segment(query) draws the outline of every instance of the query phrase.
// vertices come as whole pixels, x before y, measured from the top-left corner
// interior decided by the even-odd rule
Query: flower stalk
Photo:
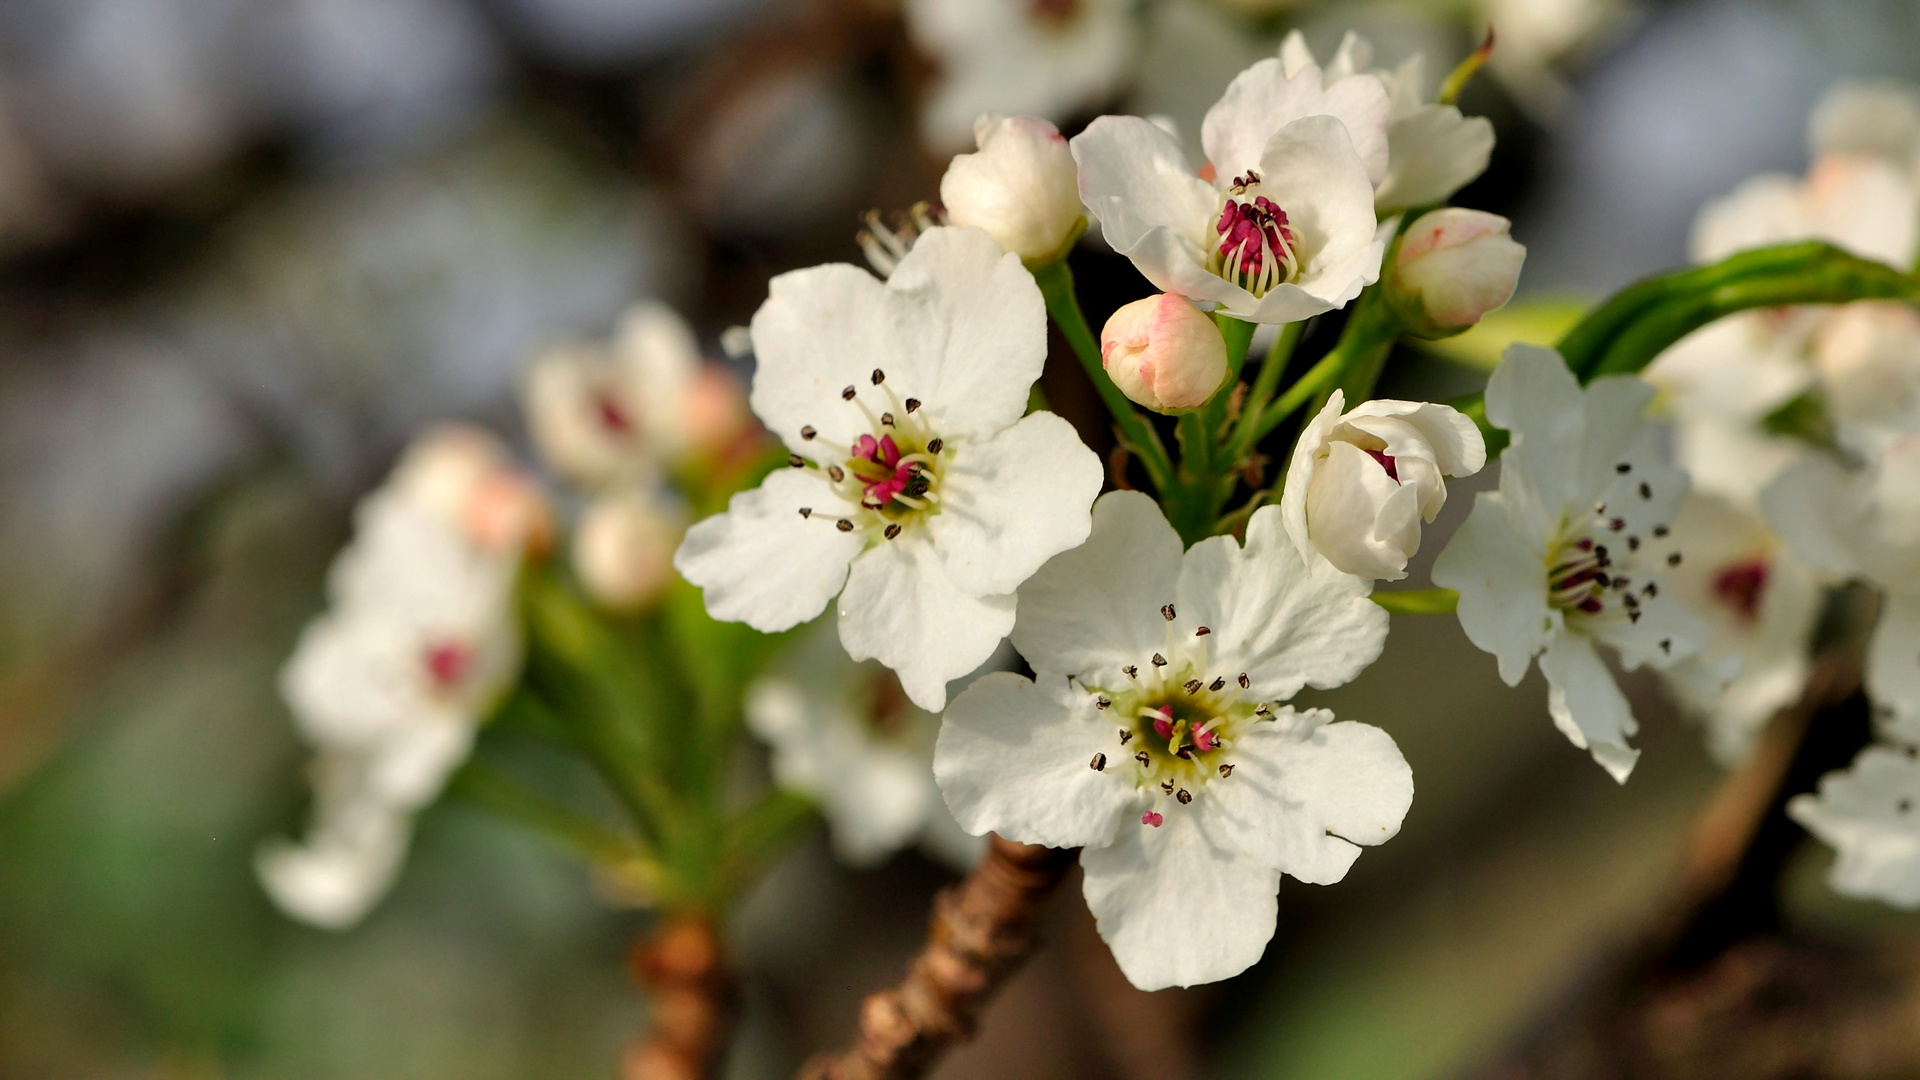
[[[624,1049],[620,1069],[621,1080],[699,1080],[712,1075],[732,1023],[734,988],[726,967],[717,927],[707,916],[691,913],[668,917],[633,947],[629,960],[631,974],[649,993],[649,1025]]]

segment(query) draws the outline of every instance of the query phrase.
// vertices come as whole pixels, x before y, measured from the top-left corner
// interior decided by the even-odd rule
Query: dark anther
[[[1638,491],[1643,500],[1650,500],[1652,497],[1652,491],[1650,485],[1644,481],[1638,485]]]
[[[810,507],[802,507],[798,509],[801,517],[809,519],[812,511]]]
[[[1616,517],[1610,520],[1608,524],[1609,529],[1617,532],[1623,530],[1626,524],[1624,519]]]
[[[1625,576],[1619,576],[1614,579],[1613,586],[1617,589],[1625,589],[1630,587],[1631,583],[1631,579]]]
[[[1162,782],[1160,786],[1162,791],[1165,793],[1171,793],[1173,789],[1173,783],[1170,779]]]
[[[1209,691],[1217,692],[1223,689],[1225,684],[1225,677],[1217,677],[1209,686]]]
[[[1637,623],[1643,613],[1637,610],[1630,610],[1628,613],[1631,622]]]
[[[894,415],[890,411],[883,413],[880,419],[883,426],[893,427],[895,423]]]
[[[1630,463],[1622,462],[1615,465],[1616,472],[1623,475],[1629,472],[1632,467]]]
[[[1107,761],[1105,753],[1096,753],[1090,761],[1090,768],[1097,772],[1104,771]]]
[[[1182,685],[1188,694],[1192,694],[1197,693],[1202,684],[1199,679],[1191,679]]]
[[[1603,561],[1607,560],[1609,556],[1607,547],[1604,545],[1596,545],[1593,552],[1596,558]]]
[[[1234,768],[1233,763],[1222,763],[1218,768],[1219,774],[1224,777],[1230,776]]]
[[[1639,600],[1634,596],[1629,594],[1623,597],[1624,604],[1630,609],[1638,608]]]
[[[929,454],[937,454],[941,452],[943,445],[943,440],[940,438],[934,438],[927,443],[926,449]]]
[[[1242,689],[1246,689],[1250,687],[1250,679],[1248,674],[1243,672],[1238,675],[1238,684]]]
[[[1119,734],[1120,743],[1124,745],[1130,741],[1133,736],[1132,731],[1125,729],[1120,729]]]
[[[915,412],[920,406],[921,402],[915,398],[908,398],[905,402],[905,408],[909,414]]]
[[[874,385],[879,385],[884,382],[885,378],[884,372],[876,367],[871,374],[871,380]]]
[[[1668,555],[1667,560],[1668,565],[1673,566],[1677,566],[1681,564],[1682,560],[1682,556],[1680,552],[1674,552]]]
[[[902,530],[902,526],[898,523],[891,523],[884,529],[884,537],[889,540],[897,538],[900,534]]]
[[[809,441],[815,438],[817,434],[817,430],[810,425],[803,427],[800,432],[802,438]]]
[[[1123,672],[1131,678],[1137,678],[1137,666],[1131,665],[1123,667]]]
[[[1657,583],[1653,582],[1649,582],[1642,591],[1644,595],[1650,598],[1657,597],[1658,593]]]
[[[1658,538],[1665,538],[1669,533],[1669,527],[1665,525],[1656,525],[1653,530],[1653,535]]]
[[[841,482],[844,478],[845,474],[843,470],[840,466],[834,465],[829,467],[828,474],[831,480],[836,483]]]
[[[1659,643],[1663,653],[1671,653],[1671,639],[1662,639]]]
[[[1163,667],[1167,665],[1168,661],[1161,654],[1155,653],[1151,658],[1151,663],[1156,667]]]
[[[1270,707],[1267,703],[1262,703],[1255,708],[1255,715],[1265,716],[1270,714]]]
[[[854,386],[848,384],[841,393],[843,400],[851,400],[855,397],[857,392]]]
[[[1150,765],[1150,758],[1147,752],[1144,750],[1136,753],[1135,760],[1144,767]]]
[[[1593,576],[1594,580],[1603,587],[1608,586],[1611,582],[1610,576],[1603,572],[1596,571]]]
[[[1629,535],[1627,538],[1627,544],[1630,551],[1637,551],[1640,546],[1640,539],[1636,536]]]
[[[1202,626],[1196,630],[1195,637],[1201,637],[1209,635],[1211,632],[1210,627]]]
[[[924,495],[930,490],[931,482],[926,477],[916,474],[907,483],[902,492],[910,497],[919,497]]]
[[[1596,515],[1604,513],[1606,509],[1606,504],[1603,500],[1595,503],[1593,508]]]
[[[799,468],[806,466],[806,460],[798,455],[789,455],[788,462],[790,467]]]
[[[1111,704],[1111,700],[1105,695],[1101,695],[1096,698],[1096,708],[1103,710],[1110,708]]]
[[[1899,813],[1904,814],[1909,813],[1912,808],[1912,800],[1907,798],[1901,798],[1896,805],[1896,808]]]
[[[1166,621],[1173,621],[1176,617],[1174,605],[1170,603],[1161,607],[1160,612]]]
[[[1192,796],[1186,789],[1182,788],[1177,793],[1176,797],[1177,801],[1184,805],[1192,802]]]
[[[836,528],[841,532],[845,533],[853,531],[854,527],[853,523],[849,520],[845,519],[839,519],[836,523]]]

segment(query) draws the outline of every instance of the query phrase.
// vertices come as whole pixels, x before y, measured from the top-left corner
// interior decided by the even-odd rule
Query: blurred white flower
[[[1642,375],[1662,392],[1657,407],[1674,427],[1676,458],[1697,488],[1755,510],[1761,489],[1805,448],[1798,440],[1765,431],[1764,418],[1814,385],[1815,373],[1803,355],[1817,315],[1810,309],[1768,309],[1744,312],[1715,321],[1686,336],[1655,358]]]
[[[1866,154],[1881,157],[1890,163],[1911,170],[1920,170],[1920,88],[1910,83],[1891,80],[1843,81],[1827,90],[1816,105],[1809,122],[1809,143],[1811,156],[1817,159],[1832,155]]]
[[[1828,453],[1808,453],[1782,472],[1761,496],[1769,520],[1797,556],[1817,569],[1843,577],[1860,578],[1887,591],[1869,646],[1865,676],[1866,690],[1882,711],[1883,730],[1907,743],[1920,744],[1920,436],[1903,436],[1891,440],[1871,455],[1862,467],[1855,467]]]
[[[1371,68],[1373,50],[1366,38],[1349,31],[1324,73],[1329,84],[1362,72],[1379,79],[1388,93],[1388,165],[1375,193],[1377,212],[1384,216],[1406,208],[1442,202],[1486,170],[1494,143],[1494,130],[1484,117],[1465,117],[1457,107],[1429,101],[1424,54],[1415,53],[1393,71]],[[1316,63],[1301,31],[1293,30],[1283,41],[1280,54],[1286,73],[1290,76]]]
[[[307,627],[280,680],[298,732],[315,748],[313,823],[308,843],[298,846],[275,840],[262,846],[257,865],[269,893],[288,913],[333,929],[352,925],[377,903],[397,874],[413,812],[432,801],[468,753],[479,722],[513,682],[521,662],[521,641],[511,598],[523,551],[479,543],[466,524],[469,514],[456,495],[484,498],[492,479],[470,467],[484,455],[506,470],[504,450],[489,455],[479,433],[442,429],[422,441],[396,468],[393,482],[369,496],[356,512],[356,539],[337,559],[328,579],[331,608]]]
[[[1276,704],[1305,687],[1341,686],[1378,657],[1388,632],[1385,611],[1368,600],[1368,582],[1303,562],[1271,506],[1250,517],[1244,549],[1230,537],[1210,537],[1187,551],[1154,502],[1138,492],[1115,492],[1098,501],[1088,544],[1055,557],[1023,587],[1013,642],[1037,672],[1035,681],[1009,673],[988,674],[957,697],[945,717],[935,755],[935,775],[954,815],[969,832],[1058,847],[1082,847],[1085,898],[1122,971],[1142,990],[1215,981],[1242,972],[1259,958],[1274,930],[1280,876],[1325,885],[1342,879],[1363,848],[1395,836],[1413,795],[1411,771],[1390,737],[1378,728]]]
[[[1914,264],[1920,197],[1913,180],[1903,169],[1870,155],[1829,155],[1816,160],[1806,180],[1768,173],[1748,180],[1730,194],[1703,207],[1695,224],[1690,244],[1695,262],[1714,262],[1745,249],[1807,239],[1824,240],[1864,258],[1879,260],[1904,270]]]
[[[961,227],[981,227],[1004,248],[1033,263],[1065,256],[1067,245],[1082,232],[1085,220],[1079,196],[1075,164],[1067,144],[1052,123],[1035,117],[983,115],[975,122],[976,153],[955,155],[940,183],[940,196],[950,224]]]
[[[728,511],[691,527],[674,566],[704,593],[710,615],[774,633],[813,618],[838,594],[840,639],[853,659],[875,658],[898,673],[910,699],[931,711],[944,706],[947,682],[979,667],[1013,626],[1016,588],[1052,555],[1082,543],[1104,471],[1067,422],[1048,412],[1022,416],[1046,354],[1046,323],[1041,295],[1023,264],[979,229],[936,228],[921,237],[886,283],[848,264],[813,267],[776,277],[751,326],[758,362],[750,399],[754,412],[788,447],[794,467],[773,472],[760,487],[733,496]]]
[[[1639,756],[1626,742],[1638,729],[1628,704],[1596,648],[1610,645],[1629,670],[1645,664],[1711,685],[1712,677],[1695,659],[1707,643],[1706,627],[1664,588],[1664,573],[1684,561],[1669,526],[1688,493],[1687,475],[1661,460],[1655,431],[1643,416],[1655,389],[1635,376],[1604,377],[1582,389],[1556,351],[1514,344],[1488,383],[1485,401],[1489,422],[1513,434],[1503,456],[1499,491],[1478,493],[1474,509],[1434,565],[1434,584],[1460,591],[1458,615],[1469,640],[1498,659],[1500,675],[1509,686],[1518,685],[1536,654],[1550,687],[1549,710],[1557,727],[1623,784]]]
[[[662,595],[673,578],[672,559],[685,531],[681,515],[641,490],[600,496],[587,506],[576,525],[573,550],[574,569],[587,593],[602,604],[617,610],[638,610],[648,607]]]
[[[1100,344],[1103,368],[1127,398],[1156,412],[1169,413],[1192,410],[1206,403],[1226,381],[1230,373],[1223,336],[1214,321],[1182,296],[1166,293],[1134,301],[1119,308],[1102,327]]]
[[[1423,522],[1431,523],[1447,501],[1445,478],[1473,475],[1485,464],[1485,442],[1473,422],[1446,404],[1371,399],[1344,413],[1344,393],[1336,388],[1323,409],[1301,432],[1288,468],[1281,505],[1287,531],[1301,557],[1311,566],[1324,559],[1342,572],[1370,579],[1399,580],[1406,576],[1406,563],[1420,546]]]
[[[1511,239],[1508,220],[1497,215],[1458,207],[1444,207],[1425,214],[1404,230],[1385,286],[1412,334],[1431,338],[1460,333],[1478,322],[1486,313],[1507,304],[1516,287],[1527,249]]]
[[[944,805],[933,778],[932,759],[941,718],[912,704],[895,675],[876,662],[851,661],[827,626],[809,633],[746,692],[747,725],[773,748],[772,768],[777,784],[815,799],[827,820],[835,856],[852,866],[872,866],[916,840],[936,857],[960,870],[976,863],[984,842],[962,831]],[[1008,666],[990,659],[987,670]]]
[[[1827,407],[1849,441],[1872,442],[1889,434],[1920,432],[1920,316],[1905,302],[1861,301],[1823,311],[1811,339],[1811,357]]]
[[[1551,121],[1573,94],[1555,68],[1631,21],[1636,5],[1625,0],[1476,0],[1481,25],[1490,25],[1499,36],[1487,63],[1490,71],[1508,86],[1512,99],[1537,121]]]
[[[1821,583],[1811,569],[1792,556],[1758,513],[1725,499],[1695,490],[1671,522],[1672,540],[1687,553],[1682,565],[1669,568],[1665,576],[1672,595],[1703,619],[1709,636],[1700,658],[1709,666],[1737,657],[1738,673],[1722,693],[1702,695],[1696,681],[1668,678],[1667,685],[1689,709],[1706,719],[1708,748],[1719,763],[1731,767],[1745,757],[1753,740],[1775,713],[1800,698],[1811,663],[1811,641],[1824,599]]]
[[[905,0],[903,11],[910,35],[938,64],[941,72],[921,115],[922,139],[935,150],[957,150],[973,135],[975,119],[985,113],[1026,114],[1061,123],[1077,111],[1100,105],[1123,89],[1136,49],[1139,29],[1132,0]]]
[[[1387,93],[1377,77],[1361,73],[1324,84],[1321,69],[1309,63],[1288,76],[1278,57],[1260,61],[1238,75],[1206,117],[1201,133],[1210,162],[1197,176],[1186,162],[1177,138],[1144,118],[1103,115],[1070,142],[1080,168],[1081,198],[1102,223],[1103,237],[1157,287],[1251,322],[1290,323],[1345,305],[1377,278],[1384,248],[1374,213],[1373,189],[1388,169]]]
[[[1864,749],[1847,770],[1830,773],[1821,779],[1817,793],[1798,795],[1788,803],[1787,813],[1838,852],[1828,880],[1835,891],[1854,898],[1879,900],[1904,909],[1920,908],[1920,777],[1920,763],[1910,751],[1877,744]]]

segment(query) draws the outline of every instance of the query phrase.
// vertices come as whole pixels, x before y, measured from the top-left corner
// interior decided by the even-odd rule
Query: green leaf
[[[1837,447],[1835,426],[1826,406],[1823,396],[1816,390],[1809,390],[1782,404],[1762,419],[1762,428],[1772,434],[1800,439],[1811,444],[1831,449]]]

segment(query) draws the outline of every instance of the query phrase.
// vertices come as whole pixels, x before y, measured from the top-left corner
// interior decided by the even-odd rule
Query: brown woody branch
[[[682,914],[666,917],[652,933],[635,944],[629,960],[632,974],[649,992],[649,1025],[626,1047],[621,1060],[621,1080],[702,1080],[712,1074],[732,1022],[733,985],[726,968],[716,925],[705,915]]]
[[[990,834],[986,858],[963,882],[937,896],[927,942],[899,986],[870,995],[862,1004],[856,1042],[843,1052],[815,1057],[800,1072],[804,1080],[906,1080],[922,1076],[949,1048],[971,1036],[981,1009],[1015,969],[1032,953],[1039,910],[1074,859],[1075,852],[1014,843]]]

